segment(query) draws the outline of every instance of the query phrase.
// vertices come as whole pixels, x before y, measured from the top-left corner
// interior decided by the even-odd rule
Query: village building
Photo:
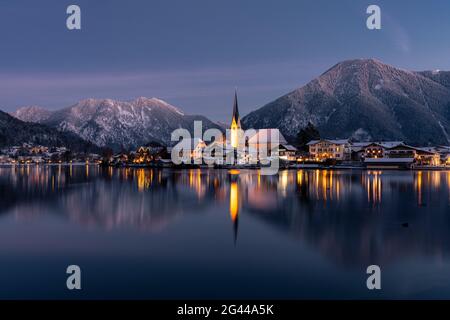
[[[430,150],[426,148],[416,148],[415,161],[416,165],[429,166],[439,166],[441,163],[441,158],[440,154],[432,150]]]
[[[28,150],[33,154],[41,154],[46,153],[50,150],[48,149],[50,148],[42,146],[38,145],[39,146],[33,146]]]
[[[388,153],[388,150],[390,150],[395,147],[402,145],[403,145],[403,142],[399,141],[388,141],[386,142],[374,142],[370,143],[364,147],[364,157],[365,159],[370,158],[383,158],[387,157]]]
[[[371,144],[371,142],[352,142],[350,145],[350,152],[351,154],[350,159],[353,161],[361,161],[364,159],[365,153],[365,147]]]
[[[403,141],[380,141],[376,142],[351,142],[350,149],[351,147],[351,161],[363,161],[367,158],[385,158],[387,155],[387,149],[403,144]]]
[[[450,146],[444,146],[440,145],[440,146],[433,147],[432,149],[440,155],[441,163],[445,165],[450,165]]]
[[[138,164],[142,164],[147,163],[151,161],[151,157],[149,148],[140,146],[138,149],[134,154],[133,161],[133,163]]]
[[[378,143],[371,143],[364,148],[364,157],[365,159],[370,158],[384,158],[386,149],[384,146]]]
[[[296,161],[297,159],[297,155],[298,151],[297,148],[289,144],[280,144],[279,147],[279,155],[280,159],[287,161]]]
[[[439,166],[441,163],[440,154],[430,149],[410,146],[403,143],[399,144],[388,148],[383,148],[382,156],[377,156],[377,149],[372,149],[376,152],[372,152],[370,148],[368,148],[368,154],[364,160],[364,162],[367,168],[390,168],[395,169],[406,168],[410,168],[414,166]]]
[[[183,148],[179,152],[179,156],[181,160],[182,158],[184,163],[196,163],[203,164],[203,152],[206,147],[206,143],[202,139],[198,138],[187,139],[183,140],[182,144]]]
[[[0,155],[0,164],[2,164],[11,163],[12,161],[12,159],[7,155]]]
[[[414,159],[416,155],[416,148],[413,147],[405,144],[402,144],[391,148],[390,147],[387,153],[387,157],[390,158],[403,158]]]
[[[106,159],[106,161],[108,161],[113,165],[117,165],[115,166],[127,164],[126,163],[129,161],[129,156],[125,153],[118,153],[120,154],[113,155],[110,159]]]
[[[308,143],[309,151],[310,155],[313,160],[320,161],[331,159],[343,161],[350,160],[351,156],[351,152],[350,143],[348,139],[333,140],[331,139],[322,139],[318,140],[313,140]]]
[[[258,129],[255,134],[251,135],[248,139],[246,143],[247,151],[251,157],[256,157],[256,161],[269,160],[273,157],[280,156],[280,151],[282,152],[285,158],[292,149],[297,150],[288,144],[285,138],[278,129]],[[281,151],[280,147],[283,149]]]

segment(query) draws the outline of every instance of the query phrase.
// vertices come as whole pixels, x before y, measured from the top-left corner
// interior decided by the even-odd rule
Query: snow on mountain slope
[[[34,110],[24,110],[20,109],[13,114],[20,119],[35,119],[35,122],[42,123],[56,128],[61,131],[72,132],[84,139],[100,146],[106,146],[115,149],[123,148],[128,149],[143,145],[153,141],[169,144],[172,131],[178,128],[184,128],[193,131],[194,120],[202,120],[204,130],[214,127],[220,127],[203,116],[186,116],[182,111],[166,102],[156,98],[149,98],[141,97],[131,101],[120,101],[109,99],[89,99],[83,100],[72,106],[56,111],[50,112],[49,117],[41,117],[30,115]]]
[[[11,113],[12,116],[26,122],[33,122],[38,123],[44,121],[49,118],[52,112],[44,108],[37,106],[26,106],[28,107],[23,107],[14,112]]]
[[[317,126],[323,137],[334,138],[346,138],[350,137],[367,140],[401,140],[416,144],[448,144],[450,129],[450,89],[447,74],[438,75],[432,72],[417,73],[397,68],[373,59],[359,59],[345,61],[337,64],[309,83],[245,116],[242,122],[245,128],[279,128],[286,137],[294,138],[300,130],[310,122]]]

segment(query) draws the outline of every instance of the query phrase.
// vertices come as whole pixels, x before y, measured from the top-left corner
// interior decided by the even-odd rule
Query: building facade
[[[323,139],[319,140],[315,140],[311,141],[307,144],[309,148],[309,152],[312,159],[318,161],[323,161],[329,159],[339,160],[343,161],[350,160],[350,156],[351,152],[350,145],[349,141],[347,139],[341,140],[336,140]]]

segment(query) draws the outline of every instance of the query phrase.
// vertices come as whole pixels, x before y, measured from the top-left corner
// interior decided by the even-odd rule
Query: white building
[[[318,161],[322,161],[327,159],[344,160],[350,160],[351,155],[351,151],[350,144],[348,139],[341,139],[337,140],[327,139],[321,139],[319,140],[313,140],[308,143],[310,156],[314,159]]]

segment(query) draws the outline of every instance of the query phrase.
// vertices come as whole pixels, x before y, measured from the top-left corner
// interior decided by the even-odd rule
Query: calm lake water
[[[260,176],[257,171],[244,171],[232,176],[227,170],[105,169],[92,166],[59,166],[0,167],[0,298],[54,299],[65,298],[176,298],[180,299],[203,298],[271,298],[450,298],[450,171],[341,171],[297,170],[281,171],[277,176]],[[80,265],[82,272],[82,290],[75,292],[66,289],[66,267],[72,264]],[[380,265],[382,274],[382,290],[376,292],[366,289],[366,267],[372,264]]]

